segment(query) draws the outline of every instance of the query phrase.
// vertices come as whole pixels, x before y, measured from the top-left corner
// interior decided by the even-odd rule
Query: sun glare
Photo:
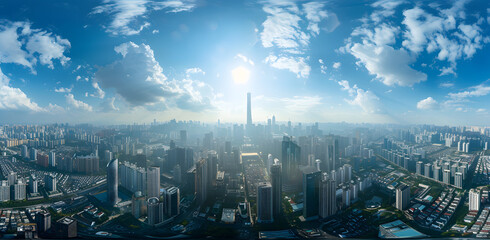
[[[241,66],[232,70],[232,74],[233,80],[236,84],[244,84],[248,82],[250,75],[250,71],[246,68]]]

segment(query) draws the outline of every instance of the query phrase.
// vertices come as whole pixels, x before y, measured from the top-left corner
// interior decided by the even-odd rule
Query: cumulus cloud
[[[113,98],[108,98],[104,100],[101,104],[101,110],[102,112],[106,112],[119,111],[119,107],[118,109],[115,105],[115,97],[111,97]]]
[[[478,97],[488,95],[490,92],[490,86],[486,86],[485,84],[480,84],[480,85],[469,87],[468,90],[462,91],[455,93],[449,93],[448,96],[452,99],[458,101],[462,101],[466,99],[467,98],[474,97]]]
[[[202,69],[198,68],[190,68],[186,70],[186,73],[189,77],[190,74],[200,74],[204,75],[206,74]]]
[[[105,26],[107,32],[117,35],[132,35],[139,34],[144,29],[149,27],[150,23],[146,21],[141,21],[142,19],[146,19],[147,15],[152,11],[166,10],[167,13],[187,12],[193,10],[196,5],[194,0],[169,0],[165,1],[143,0],[104,0],[102,5],[95,7],[91,13],[94,14],[100,14],[104,13],[110,15],[112,19],[111,23],[107,26]]]
[[[0,59],[0,63],[14,63],[22,65],[29,68],[34,74],[35,72],[34,67],[38,61],[42,64],[46,65],[50,68],[54,68],[53,60],[58,60],[63,66],[71,59],[64,55],[65,51],[71,47],[70,42],[66,39],[64,39],[59,36],[41,29],[31,28],[31,23],[27,22],[12,22],[4,20],[0,20],[0,51],[1,55]]]
[[[160,106],[160,110],[170,107],[177,107],[185,110],[198,111],[212,107],[211,101],[213,98],[213,90],[205,83],[189,79],[179,80],[168,80],[164,74],[163,69],[155,58],[153,51],[149,45],[143,44],[138,45],[132,42],[128,42],[115,47],[115,51],[120,54],[122,58],[108,65],[99,68],[95,75],[94,80],[99,83],[102,88],[113,88],[118,95],[122,97],[131,107],[140,106],[152,107]],[[196,68],[190,72],[199,72]],[[202,95],[201,91],[207,94]]]
[[[379,98],[375,94],[368,90],[367,91],[360,88],[355,85],[351,87],[347,80],[342,80],[337,83],[342,86],[342,90],[347,91],[353,99],[346,99],[345,101],[351,105],[357,106],[362,108],[364,112],[369,113],[377,113],[381,112]]]
[[[439,109],[440,106],[438,102],[431,97],[429,97],[427,98],[422,100],[417,103],[417,109],[426,110],[432,110]]]
[[[311,68],[306,62],[307,59],[303,58],[305,57],[296,57],[282,56],[268,55],[270,56],[266,57],[265,62],[269,64],[273,67],[279,69],[286,69],[290,71],[291,72],[295,73],[298,78],[302,77],[303,78],[307,78],[309,75]]]
[[[72,88],[67,88],[62,87],[58,88],[55,88],[54,91],[58,93],[70,93],[72,90]]]
[[[339,69],[341,67],[341,63],[339,62],[334,62],[332,66],[334,69]]]
[[[73,94],[70,93],[66,95],[65,96],[67,104],[75,109],[86,111],[90,111],[89,112],[93,111],[93,107],[86,103],[82,101],[78,100],[75,99]]]
[[[308,57],[303,56],[305,52],[309,47],[310,39],[319,35],[322,30],[331,32],[340,24],[335,14],[330,12],[325,9],[325,3],[321,2],[311,2],[305,3],[299,6],[293,1],[267,1],[264,6],[263,9],[267,16],[266,20],[262,24],[263,30],[260,34],[261,44],[266,48],[275,48],[279,50],[280,57],[275,57],[279,54],[270,54],[264,61],[273,67],[280,69],[286,69],[294,73],[299,77],[307,78],[309,75],[310,67],[307,62]]]
[[[105,97],[105,93],[100,87],[98,83],[94,81],[93,83],[92,81],[92,85],[95,90],[95,93],[91,94],[90,95],[90,96],[102,99]]]
[[[391,16],[393,16],[395,12],[395,9],[400,5],[407,2],[404,0],[379,0],[371,4],[372,7],[377,8],[377,11],[374,11],[371,15],[371,19],[376,23],[380,22],[381,21],[385,18]]]
[[[40,111],[44,111],[38,104],[32,101],[27,96],[21,89],[9,86],[10,79],[5,75],[3,73],[0,68],[0,109],[7,110],[30,110],[38,112]]]

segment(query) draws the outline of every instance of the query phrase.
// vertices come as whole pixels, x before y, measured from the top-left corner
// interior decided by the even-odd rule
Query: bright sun
[[[250,71],[246,68],[241,66],[232,70],[232,74],[233,80],[236,84],[244,84],[248,82],[250,75]]]

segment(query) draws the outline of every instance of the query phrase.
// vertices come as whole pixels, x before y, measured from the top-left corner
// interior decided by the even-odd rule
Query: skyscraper
[[[149,167],[147,171],[147,197],[149,198],[154,197],[158,198],[160,195],[160,168],[158,167],[152,166],[154,167]]]
[[[396,190],[396,208],[400,210],[404,210],[408,207],[410,200],[410,188],[408,185],[401,183],[401,184]]]
[[[38,227],[38,231],[41,233],[48,231],[51,227],[51,216],[49,212],[45,211],[40,211],[36,213],[35,217],[36,223]]]
[[[450,179],[451,171],[448,169],[447,169],[443,171],[443,181],[444,183],[449,185],[450,183],[450,181],[451,177]]]
[[[45,175],[45,186],[46,190],[50,192],[55,191],[57,191],[56,184],[57,186],[57,180],[55,175],[49,174],[47,175]]]
[[[247,127],[252,125],[253,124],[252,121],[251,104],[251,94],[249,91],[247,94]]]
[[[118,159],[112,159],[107,165],[107,188],[108,186],[107,193],[107,200],[110,205],[113,206],[118,202]]]
[[[270,170],[271,174],[272,195],[273,209],[273,215],[276,217],[282,214],[282,186],[281,165],[278,163],[276,163],[272,165]]]
[[[273,214],[272,187],[270,183],[264,182],[262,182],[257,185],[257,222],[260,223],[272,223],[273,221]]]
[[[301,161],[301,149],[290,137],[284,136],[282,143],[282,151],[281,160],[283,173],[282,176],[283,180],[283,184],[290,185],[296,185],[299,183],[301,183],[300,180],[301,173],[299,169],[299,165]]]
[[[132,197],[132,213],[135,218],[139,218],[147,214],[147,205],[145,199],[145,197],[143,196],[141,191],[138,191],[134,193]]]
[[[454,185],[457,187],[462,188],[463,184],[463,176],[461,172],[456,172],[454,178]]]
[[[206,159],[200,159],[196,164],[196,176],[195,174],[196,180],[196,187],[195,185],[196,191],[196,198],[198,203],[202,204],[206,201],[207,197],[208,181],[208,176],[207,163]]]
[[[148,224],[151,225],[155,225],[161,223],[163,220],[163,203],[159,201],[160,200],[156,197],[150,197],[147,201],[147,210],[148,218],[147,216]]]
[[[50,151],[52,152],[49,152],[49,166],[51,167],[55,167],[56,165],[56,153],[54,151]]]
[[[303,199],[304,197],[303,206],[303,216],[306,220],[310,220],[318,218],[319,210],[320,186],[321,172],[317,171],[313,166],[309,168],[304,170],[303,175]]]
[[[336,199],[336,184],[335,180],[330,179],[330,178],[327,173],[323,173],[322,176],[322,181],[320,187],[320,197],[319,214],[320,218],[325,218],[331,216],[335,214],[337,210]]]
[[[179,188],[175,187],[170,187],[172,188],[167,189],[165,196],[165,208],[166,214],[170,217],[178,215],[180,212],[180,192]]]
[[[479,211],[480,209],[481,199],[480,190],[476,189],[471,189],[469,192],[469,211]]]

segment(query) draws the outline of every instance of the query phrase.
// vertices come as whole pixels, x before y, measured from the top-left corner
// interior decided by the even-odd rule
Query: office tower
[[[454,177],[454,185],[457,187],[462,188],[463,186],[463,176],[461,172],[456,172],[455,176]]]
[[[401,183],[400,186],[397,187],[396,192],[396,208],[400,210],[405,210],[408,206],[410,202],[410,188],[408,185]]]
[[[22,145],[21,150],[21,156],[24,158],[28,158],[28,147],[26,145]]]
[[[17,181],[17,173],[15,172],[10,172],[8,175],[7,181],[8,179],[8,185],[10,185],[10,186],[15,184]]]
[[[276,163],[271,166],[270,170],[271,174],[272,195],[273,209],[273,216],[276,217],[281,215],[282,213],[282,178],[281,174],[282,170],[281,164],[277,163]]]
[[[51,167],[55,167],[56,165],[56,153],[54,151],[50,151],[52,152],[49,152],[49,166]]]
[[[342,189],[342,206],[344,209],[349,207],[351,202],[351,195],[350,188],[346,187],[348,186],[343,186]]]
[[[348,164],[345,164],[343,168],[344,170],[345,179],[344,181],[348,183],[349,182],[352,180],[352,166]]]
[[[134,193],[140,191],[144,195],[147,190],[147,180],[146,171],[144,168],[138,167],[134,164],[125,162],[120,165],[120,169],[118,175],[120,179],[121,186],[130,191]]]
[[[251,102],[251,94],[249,91],[247,94],[247,127],[251,126],[253,123],[252,124],[252,119]]]
[[[441,172],[441,167],[436,165],[434,165],[434,168],[433,177],[436,181],[440,181],[442,179],[440,178]]]
[[[149,198],[154,197],[158,198],[160,195],[160,168],[154,166],[147,169],[147,197]]]
[[[208,183],[210,187],[212,187],[216,186],[216,182],[218,163],[218,159],[216,153],[213,151],[212,153],[208,153],[207,163],[208,177]]]
[[[180,214],[180,192],[179,188],[175,187],[170,187],[172,188],[167,189],[165,196],[165,209],[167,216],[171,217]]]
[[[271,184],[270,184],[266,182],[262,182],[257,185],[257,222],[260,223],[272,223],[273,221],[273,215],[272,188]]]
[[[36,213],[35,217],[36,223],[38,227],[38,231],[41,233],[43,233],[47,231],[51,228],[51,216],[49,212],[45,211],[40,211]]]
[[[33,175],[31,178],[29,185],[29,192],[32,194],[38,193],[38,182],[37,178]]]
[[[37,150],[35,148],[31,148],[30,150],[29,159],[32,161],[37,161]]]
[[[0,202],[5,202],[10,201],[10,186],[6,180],[2,180],[0,183]]]
[[[187,131],[185,130],[181,130],[180,133],[180,142],[181,146],[186,146],[187,144]]]
[[[74,163],[74,170],[80,173],[91,174],[97,173],[99,170],[99,157],[92,153],[92,154],[85,156],[75,156]]]
[[[304,170],[303,175],[303,199],[304,197],[303,206],[303,216],[306,220],[310,220],[318,218],[319,209],[320,187],[321,173],[314,168],[311,167]]]
[[[118,159],[112,159],[107,165],[107,188],[108,186],[107,193],[107,201],[111,206],[115,206],[117,204],[118,200],[118,182],[119,184],[118,177]]]
[[[351,195],[351,200],[356,200],[358,197],[359,189],[359,185],[353,181],[352,181],[350,185]]]
[[[323,173],[322,175],[322,179],[320,187],[320,196],[319,217],[321,218],[325,218],[331,216],[335,214],[337,210],[336,201],[336,184],[335,180],[330,179],[330,178],[327,173]]]
[[[469,211],[478,211],[480,210],[481,198],[480,190],[476,189],[471,189],[469,192]]]
[[[108,150],[105,150],[104,153],[104,158],[106,162],[110,162],[108,161],[112,160],[112,152]]]
[[[48,167],[49,165],[49,159],[48,155],[42,154],[37,154],[37,161],[36,159],[37,164],[44,167]]]
[[[443,183],[450,185],[448,184],[452,183],[450,182],[451,178],[451,171],[449,169],[445,169],[447,170],[444,170],[443,175]]]
[[[321,171],[321,160],[320,159],[316,159],[315,162],[315,167],[317,171]]]
[[[55,227],[55,232],[57,233],[57,237],[64,239],[69,238],[76,238],[77,236],[77,220],[73,218],[69,217],[63,217],[56,222]]]
[[[282,176],[282,180],[283,184],[288,185],[297,185],[300,180],[300,176],[299,165],[301,161],[301,148],[295,143],[294,143],[290,137],[284,136],[282,143],[282,158],[281,160],[283,173]]]
[[[141,191],[138,191],[134,193],[132,197],[132,214],[135,218],[139,218],[147,214],[147,206],[144,195],[143,195]]]
[[[345,181],[345,169],[342,167],[340,167],[337,172],[337,180],[336,178],[337,182],[342,183],[346,182]]]
[[[156,197],[150,197],[147,201],[147,213],[148,217],[147,218],[148,224],[153,226],[154,225],[161,223],[163,220],[163,203],[159,201],[160,200]]]
[[[26,184],[24,183],[20,180],[18,180],[18,182],[13,185],[10,185],[11,190],[10,197],[11,195],[11,200],[22,200],[26,199]]]
[[[429,163],[428,163],[424,165],[424,176],[428,178],[432,177],[431,176],[432,165]]]
[[[418,161],[416,164],[416,174],[421,175],[422,175],[422,167],[423,163],[422,161]]]
[[[52,174],[47,174],[49,175],[45,175],[45,187],[47,191],[52,192],[57,191],[57,190],[56,186],[57,182],[56,176]]]
[[[182,181],[182,172],[181,168],[179,164],[177,164],[173,169],[173,179],[176,183],[180,184]]]
[[[196,199],[199,204],[203,204],[206,200],[207,199],[208,183],[208,178],[207,161],[204,159],[200,159],[196,164],[196,175],[195,173],[196,179]]]

